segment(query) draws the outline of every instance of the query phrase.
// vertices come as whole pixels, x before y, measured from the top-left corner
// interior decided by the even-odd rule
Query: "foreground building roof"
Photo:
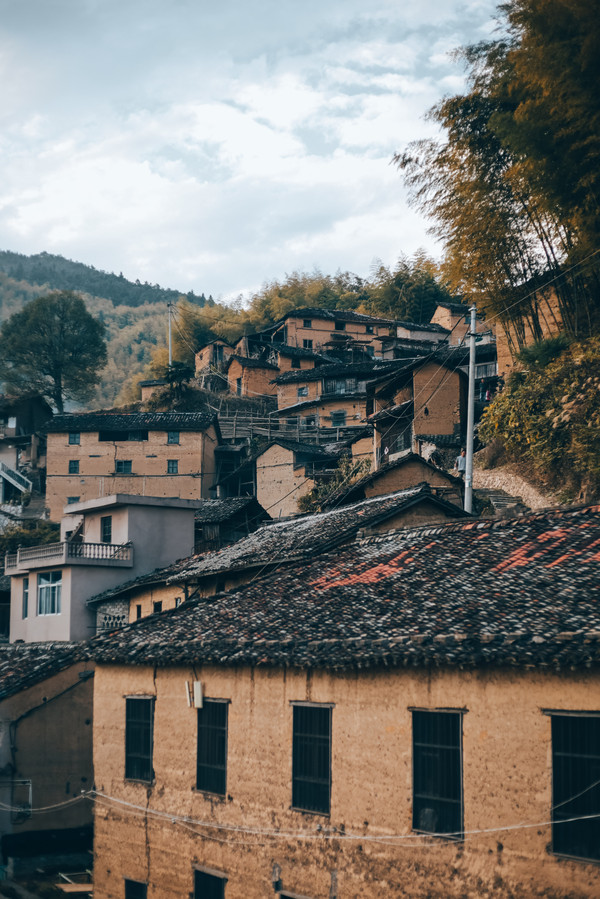
[[[0,646],[0,700],[5,699],[54,675],[76,663],[90,659],[89,649],[85,643],[54,642],[52,643],[14,643]]]
[[[93,640],[93,657],[105,663],[173,665],[210,664],[339,669],[422,666],[471,668],[493,666],[539,669],[587,668],[600,664],[600,505],[580,509],[545,511],[506,521],[479,520],[461,524],[404,531],[364,541],[304,563],[288,567],[234,593],[188,601],[178,608]]]
[[[216,417],[214,413],[199,412],[135,413],[91,412],[87,413],[68,413],[57,415],[45,425],[45,430],[50,433],[85,432],[94,432],[100,430],[122,431],[143,429],[158,430],[203,431],[216,422]]]
[[[190,560],[189,566],[170,579],[168,583],[179,583],[212,574],[300,559],[309,559],[349,540],[361,529],[372,527],[426,499],[440,507],[453,517],[467,515],[454,505],[434,496],[428,484],[420,485],[322,513],[306,515],[291,520],[264,525],[246,538],[217,552],[203,554]]]

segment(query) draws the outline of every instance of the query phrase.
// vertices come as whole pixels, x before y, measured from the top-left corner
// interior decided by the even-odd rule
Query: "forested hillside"
[[[257,293],[228,305],[200,296],[129,282],[120,276],[109,275],[84,265],[44,253],[30,257],[5,252],[0,254],[0,322],[21,310],[26,302],[55,290],[74,290],[82,296],[89,311],[103,321],[107,327],[108,360],[93,406],[106,408],[123,401],[131,401],[138,394],[130,388],[140,376],[151,377],[158,375],[165,363],[168,321],[167,302],[175,303],[173,318],[173,345],[175,360],[192,364],[194,351],[218,335],[232,342],[244,334],[252,333],[274,322],[295,308],[310,307],[349,309],[396,319],[428,321],[438,301],[458,299],[441,283],[436,264],[420,253],[412,259],[401,258],[393,269],[377,262],[368,280],[345,271],[332,275],[294,272],[282,280],[266,282]],[[119,300],[119,287],[124,297],[132,296],[134,301]],[[48,274],[48,280],[30,281],[35,274],[36,279]]]

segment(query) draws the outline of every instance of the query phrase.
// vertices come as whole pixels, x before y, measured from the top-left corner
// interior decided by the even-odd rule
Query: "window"
[[[171,460],[167,460],[167,474],[178,474],[178,460],[174,460],[170,459]]]
[[[28,616],[29,590],[29,577],[24,577],[22,583],[22,619],[26,619]]]
[[[115,473],[120,474],[132,474],[132,460],[115,460]]]
[[[372,325],[367,324],[366,327],[366,334],[371,335],[375,334],[374,333],[374,326]]]
[[[600,712],[592,715],[552,715],[552,847],[554,852],[589,860],[600,861],[600,820],[597,816],[600,811]]]
[[[163,609],[163,602],[159,600],[160,601],[154,601],[153,604],[153,613],[161,613]]]
[[[337,331],[344,331],[346,328],[346,323],[343,321],[337,320],[334,325],[334,329]]]
[[[344,427],[346,424],[346,410],[339,410],[331,413],[331,427]]]
[[[311,339],[303,339],[303,348],[305,349],[312,350],[313,348],[313,340]]]
[[[147,887],[146,883],[125,879],[125,899],[146,899],[147,895]]]
[[[136,620],[138,620],[142,618],[142,605],[140,604],[136,604]]]
[[[236,381],[236,394],[239,396],[243,395],[242,394],[242,378],[237,378]]]
[[[227,701],[205,700],[202,708],[198,708],[197,778],[196,789],[221,795],[226,794],[227,733],[228,707]]]
[[[301,363],[299,358],[297,357],[291,357],[291,368],[294,369],[300,369],[301,367]]]
[[[148,441],[148,430],[139,430],[124,431],[116,430],[107,430],[99,431],[98,438],[100,442],[133,442]]]
[[[224,899],[225,895],[225,886],[227,879],[223,876],[213,874],[203,871],[195,871],[194,884],[194,892],[193,899]]]
[[[68,496],[67,499],[67,504],[74,504],[79,502],[80,498],[79,496]]]
[[[413,711],[413,830],[457,837],[462,836],[462,714],[458,712]]]
[[[297,387],[297,396],[298,398],[303,397],[307,397],[308,395],[308,386]]]
[[[131,697],[126,699],[125,759],[125,778],[127,779],[151,782],[153,778],[153,767],[152,763],[153,749],[153,724],[154,700],[149,697]]]
[[[69,460],[68,465],[68,474],[79,474],[79,460]]]
[[[331,706],[293,705],[292,786],[292,806],[297,809],[326,814],[330,811],[331,771]]]
[[[180,431],[167,431],[167,444],[180,444]]]
[[[70,432],[68,436],[68,441],[69,445],[80,445],[80,432]]]
[[[100,539],[102,543],[110,544],[112,541],[112,516],[102,516],[100,520]]]
[[[62,571],[50,571],[52,572],[39,573],[37,577],[38,589],[38,615],[42,615],[59,614],[61,610],[61,593]]]
[[[312,320],[310,319],[304,319],[303,322],[303,327],[307,329],[311,329],[312,327]]]

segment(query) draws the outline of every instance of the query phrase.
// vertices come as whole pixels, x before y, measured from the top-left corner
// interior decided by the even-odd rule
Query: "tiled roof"
[[[233,517],[240,512],[251,506],[256,506],[260,508],[258,501],[253,497],[245,497],[237,497],[218,499],[210,499],[199,501],[197,509],[195,513],[195,521],[201,523],[221,523],[226,521]]]
[[[263,448],[253,455],[252,459],[258,459],[269,449],[274,445],[287,449],[297,454],[309,455],[315,458],[333,458],[338,454],[333,451],[325,449],[323,446],[313,443],[304,443],[281,437],[273,439]]]
[[[73,664],[90,659],[88,644],[59,642],[57,643],[32,643],[28,644],[14,643],[0,646],[0,699],[4,699],[52,676]]]
[[[263,329],[263,332],[269,331],[283,322],[290,318],[317,318],[330,321],[343,321],[369,324],[394,325],[394,320],[359,313],[348,310],[330,310],[310,307],[306,307],[289,311],[284,317],[273,325]]]
[[[101,430],[123,431],[144,429],[155,430],[204,431],[212,424],[216,422],[216,416],[212,413],[199,412],[135,413],[115,413],[92,412],[88,413],[74,413],[57,415],[43,427],[50,433],[86,432],[93,432]]]
[[[419,323],[407,321],[400,321],[400,320],[394,323],[398,327],[409,330],[420,331],[428,331],[445,334],[449,334],[450,330],[436,323]]]
[[[334,669],[389,667],[565,669],[597,667],[600,663],[600,505],[583,509],[544,511],[508,521],[478,520],[464,524],[404,531],[360,542],[332,553],[280,570],[234,593],[185,602],[181,607],[92,640],[94,657],[100,662],[139,665],[244,665]]]
[[[359,529],[370,527],[382,522],[426,498],[446,509],[452,516],[464,514],[457,507],[438,499],[432,495],[429,485],[421,484],[395,493],[376,497],[324,513],[307,515],[292,520],[264,525],[246,538],[217,552],[202,555],[197,560],[191,559],[188,567],[169,581],[178,582],[221,572],[268,565],[278,562],[312,557],[353,538]]]
[[[395,360],[390,361],[384,361],[353,363],[346,364],[342,363],[323,365],[314,369],[290,370],[282,373],[275,378],[273,382],[279,384],[320,380],[325,378],[362,376],[368,378],[373,378],[381,374],[388,373],[403,364]]]
[[[86,604],[93,605],[120,597],[140,587],[147,586],[154,584],[162,584],[166,583],[167,578],[186,568],[189,564],[189,559],[185,558],[177,561],[165,567],[155,569],[150,572],[105,590],[86,599]]]
[[[465,315],[469,314],[469,306],[464,304],[448,302],[444,302],[438,301],[436,305],[447,309],[455,313]],[[482,313],[478,313],[478,317],[480,317]]]

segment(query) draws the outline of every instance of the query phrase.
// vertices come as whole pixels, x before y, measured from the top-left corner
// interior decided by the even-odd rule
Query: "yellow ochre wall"
[[[194,669],[100,666],[95,683],[94,763],[97,790],[130,805],[95,805],[95,899],[123,899],[123,877],[148,882],[148,899],[187,899],[192,891],[194,865],[227,875],[226,899],[263,899],[272,894],[272,865],[279,864],[284,891],[318,899],[329,896],[332,870],[338,873],[337,899],[379,899],[383,896],[446,897],[596,897],[600,892],[600,866],[554,857],[549,850],[551,790],[551,720],[541,709],[598,710],[600,706],[599,674],[504,671],[411,670],[336,672],[212,667],[198,664]],[[393,835],[410,837],[412,806],[412,709],[463,708],[464,827],[468,837],[461,843],[414,835],[398,845],[384,840]],[[332,788],[330,816],[291,811],[292,701],[332,702]],[[206,697],[229,700],[227,795],[221,799],[195,790],[196,712],[186,704],[185,681],[201,679]],[[124,782],[125,695],[155,696],[154,785]],[[284,832],[282,836],[252,835],[218,828],[219,824]],[[356,840],[326,839],[317,828],[344,830]],[[188,816],[188,823],[172,822],[171,815]],[[146,807],[164,815],[144,817]],[[502,831],[526,823],[534,827]],[[303,832],[308,840],[288,835]]]
[[[275,444],[267,449],[256,462],[256,498],[262,507],[269,512],[270,516],[274,519],[298,514],[298,499],[311,491],[315,485],[314,480],[306,477],[304,464],[294,468],[294,453],[290,450]]]

